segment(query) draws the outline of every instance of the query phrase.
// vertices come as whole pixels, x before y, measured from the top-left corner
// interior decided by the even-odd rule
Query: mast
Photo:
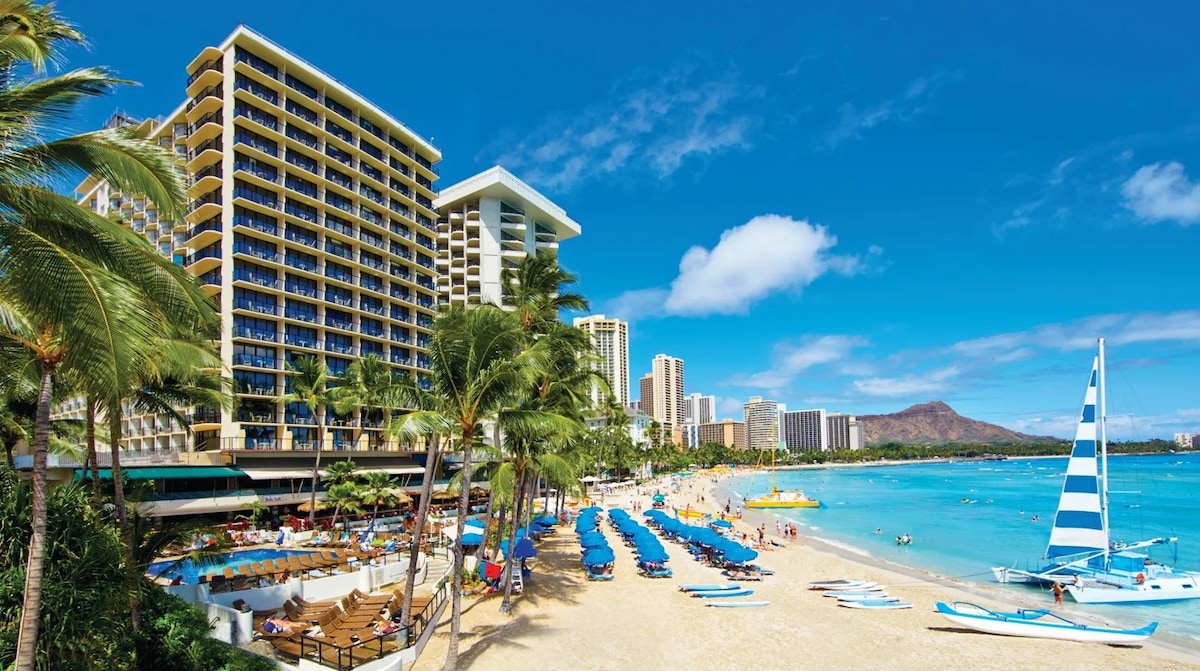
[[[773,444],[771,452],[772,454],[771,479],[772,487],[772,494],[775,494],[778,490],[776,484],[776,454],[777,450],[773,440]],[[772,435],[777,437],[777,428],[774,422],[772,424]]]
[[[1098,408],[1099,412],[1098,435],[1100,447],[1101,469],[1101,517],[1105,540],[1109,540],[1108,499],[1108,479],[1106,433],[1106,400],[1105,363],[1105,338],[1100,338],[1098,342]],[[1107,541],[1104,550],[1106,568],[1108,564],[1111,543]]]

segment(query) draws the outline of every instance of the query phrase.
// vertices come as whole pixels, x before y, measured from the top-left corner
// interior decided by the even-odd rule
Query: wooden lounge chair
[[[237,577],[237,575],[232,567],[226,567],[222,569],[222,573],[223,577],[227,580],[231,580]]]

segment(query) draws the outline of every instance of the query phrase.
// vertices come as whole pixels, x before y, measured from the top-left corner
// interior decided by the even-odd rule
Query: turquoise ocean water
[[[777,472],[780,489],[801,489],[823,503],[820,509],[781,511],[780,517],[800,524],[804,533],[852,551],[980,585],[990,585],[1038,600],[1037,588],[1018,585],[995,585],[989,569],[993,566],[1035,567],[1045,549],[1061,489],[1067,458],[1057,458],[902,465],[882,467],[838,467]],[[1130,542],[1161,536],[1179,536],[1179,543],[1152,548],[1153,558],[1178,568],[1200,571],[1200,454],[1144,456],[1118,456],[1109,458],[1110,520],[1111,538]],[[1072,606],[1117,622],[1140,626],[1152,619],[1160,621],[1160,631],[1200,641],[1200,599],[1191,601],[1154,605]],[[733,480],[730,487],[740,495],[756,495],[770,490],[770,477],[765,474]],[[896,535],[912,534],[912,545],[897,546]]]

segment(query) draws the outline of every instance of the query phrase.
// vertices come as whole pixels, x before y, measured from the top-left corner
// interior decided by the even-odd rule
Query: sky
[[[1194,35],[1200,12],[1195,3],[1045,2],[850,2],[823,9],[800,3],[661,2],[357,3],[352,11],[320,3],[168,3],[62,0],[56,7],[88,36],[91,48],[68,53],[70,67],[103,65],[140,84],[83,107],[75,131],[97,127],[118,107],[135,116],[165,115],[182,100],[186,64],[243,22],[355,89],[442,149],[442,187],[500,163],[563,207],[584,232],[561,246],[560,263],[578,276],[594,312],[630,321],[631,381],[642,377],[658,352],[685,359],[686,391],[716,395],[720,417],[741,418],[741,404],[752,394],[774,399],[793,409],[820,408],[862,415],[897,411],[915,403],[942,399],[961,414],[1037,435],[1072,435],[1098,336],[1108,339],[1109,438],[1131,440],[1200,430],[1200,46]]]

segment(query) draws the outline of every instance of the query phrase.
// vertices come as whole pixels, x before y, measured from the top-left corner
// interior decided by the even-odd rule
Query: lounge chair
[[[614,575],[610,573],[602,573],[594,571],[593,567],[585,565],[584,567],[588,579],[595,581],[609,581],[614,579]]]

